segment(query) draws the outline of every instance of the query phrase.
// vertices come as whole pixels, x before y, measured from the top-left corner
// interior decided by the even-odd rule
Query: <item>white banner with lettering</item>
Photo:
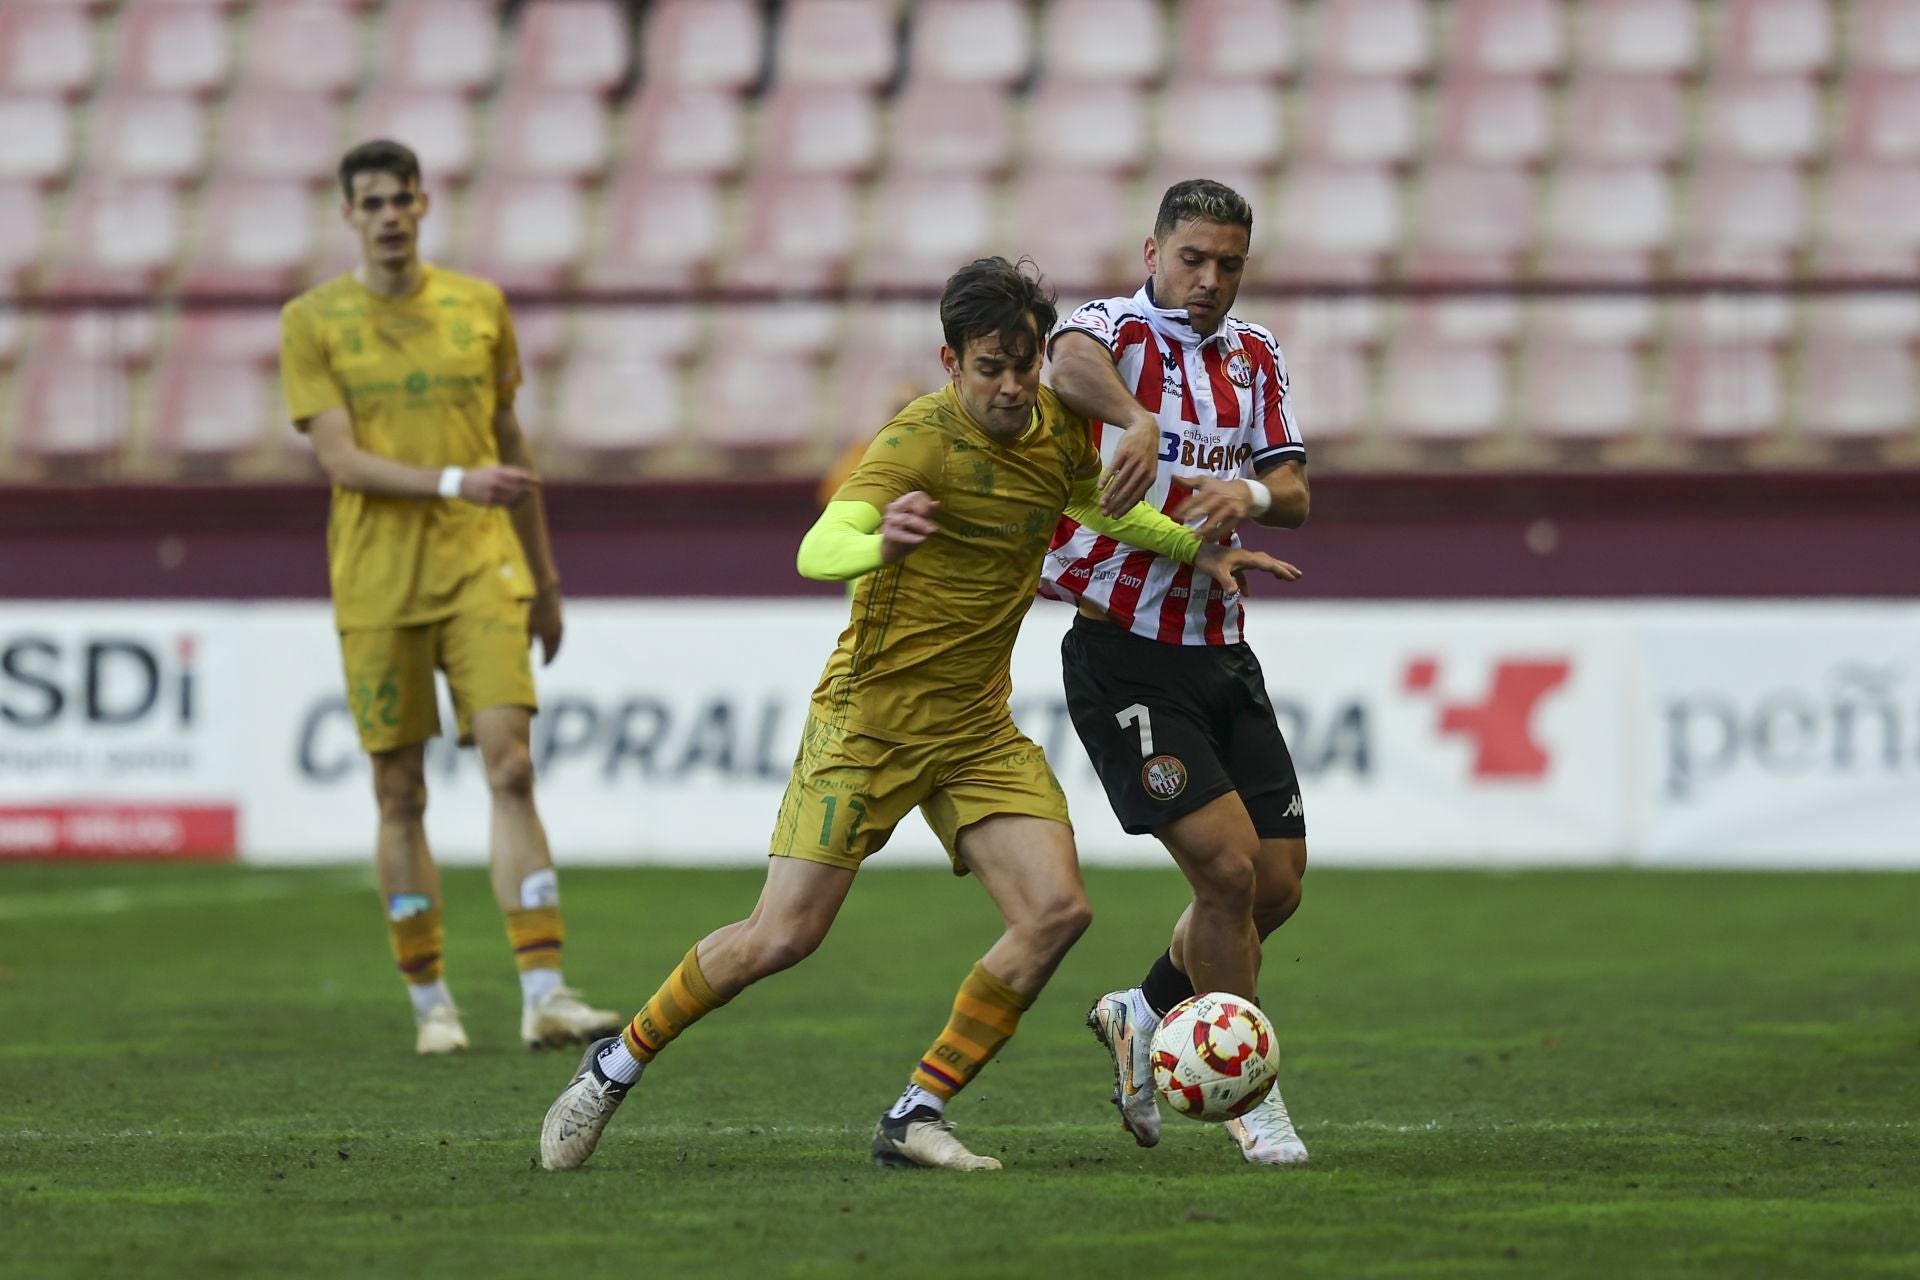
[[[1290,604],[1271,591],[1250,604],[1250,632],[1300,775],[1316,864],[1537,865],[1625,861],[1728,866],[1920,866],[1920,606],[1899,604],[1410,603]],[[323,604],[97,606],[29,603],[0,614],[0,854],[109,852],[115,833],[139,843],[135,816],[217,854],[223,813],[232,847],[255,862],[367,858],[375,822],[369,772],[344,703],[337,644]],[[562,862],[752,863],[762,856],[813,685],[846,617],[840,601],[575,601],[561,658],[538,673],[543,708],[533,731],[540,807]],[[1015,656],[1015,718],[1047,751],[1069,796],[1082,853],[1091,862],[1160,862],[1157,843],[1121,834],[1064,711],[1057,650],[1070,610],[1043,602],[1030,615]],[[483,858],[489,801],[476,756],[439,740],[429,749],[429,838],[444,861]],[[879,857],[887,864],[939,861],[937,845],[916,816]]]

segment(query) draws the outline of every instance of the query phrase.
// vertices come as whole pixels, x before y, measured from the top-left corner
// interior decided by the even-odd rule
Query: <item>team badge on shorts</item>
[[[1147,760],[1143,766],[1141,775],[1142,785],[1148,793],[1158,800],[1165,801],[1175,798],[1183,792],[1188,782],[1188,772],[1183,762],[1176,757],[1162,754]]]
[[[1253,380],[1253,370],[1250,359],[1244,351],[1236,351],[1227,358],[1225,365],[1226,376],[1232,384],[1243,389],[1251,387]]]

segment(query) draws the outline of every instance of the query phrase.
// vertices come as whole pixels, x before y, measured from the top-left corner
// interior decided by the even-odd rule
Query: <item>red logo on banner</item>
[[[229,805],[184,806],[159,804],[75,805],[0,808],[0,856],[89,858],[146,857],[230,858],[236,853],[237,827],[236,807]]]
[[[1548,753],[1533,736],[1532,717],[1542,697],[1566,681],[1572,665],[1566,659],[1549,660],[1502,660],[1497,663],[1487,697],[1478,704],[1441,702],[1438,729],[1442,735],[1457,734],[1470,738],[1476,748],[1471,772],[1475,778],[1519,779],[1543,777],[1551,763]],[[1432,693],[1439,673],[1438,661],[1426,657],[1409,662],[1402,681],[1408,693]]]

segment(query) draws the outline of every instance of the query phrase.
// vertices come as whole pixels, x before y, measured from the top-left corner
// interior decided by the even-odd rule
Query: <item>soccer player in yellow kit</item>
[[[529,721],[537,706],[528,649],[537,635],[550,662],[562,638],[560,595],[534,472],[512,405],[520,374],[512,321],[497,286],[423,263],[417,255],[417,226],[429,207],[413,152],[384,139],[359,145],[340,162],[344,219],[359,237],[361,266],[297,297],[283,308],[282,374],[290,418],[308,437],[333,486],[328,535],[331,584],[352,714],[371,762],[379,811],[376,863],[393,952],[413,1000],[418,1053],[464,1051],[469,1043],[443,976],[439,877],[424,835],[424,743],[439,732],[434,670],[447,675],[462,745],[478,744],[491,794],[491,880],[520,972],[523,995],[521,1037],[531,1047],[586,1042],[620,1028],[620,1015],[590,1008],[563,982],[557,880],[532,792]]]
[[[772,839],[766,886],[749,917],[710,933],[688,952],[622,1034],[593,1045],[543,1121],[540,1158],[547,1169],[574,1168],[587,1160],[612,1114],[648,1063],[691,1025],[754,982],[798,963],[822,942],[864,859],[883,848],[897,823],[918,806],[960,874],[975,874],[1002,913],[1006,929],[961,984],[946,1025],[916,1065],[905,1093],[877,1124],[871,1148],[877,1163],[996,1170],[999,1161],[967,1151],[943,1119],[945,1106],[1001,1048],[1090,919],[1064,797],[1041,749],[1016,729],[1008,708],[1011,651],[1056,522],[1063,511],[1187,562],[1233,589],[1235,572],[1256,568],[1290,579],[1299,572],[1262,554],[1209,545],[1148,506],[1109,519],[1096,508],[1099,462],[1087,425],[1039,384],[1043,339],[1055,321],[1054,303],[1037,276],[1000,258],[977,260],[948,279],[941,304],[947,386],[908,405],[876,438],[799,548],[798,568],[808,578],[858,581],[851,618],[817,688]]]

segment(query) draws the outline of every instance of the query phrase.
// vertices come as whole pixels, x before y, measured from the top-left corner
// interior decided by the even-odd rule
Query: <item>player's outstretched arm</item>
[[[1093,479],[1089,477],[1077,482],[1070,495],[1064,514],[1070,519],[1125,544],[1149,550],[1190,565],[1201,546],[1200,538],[1147,503],[1141,502],[1118,516],[1107,515]]]
[[[1245,477],[1224,480],[1214,477],[1191,475],[1176,476],[1173,483],[1193,491],[1175,514],[1184,522],[1203,516],[1204,522],[1195,530],[1203,540],[1214,541],[1226,536],[1244,520],[1251,519],[1260,524],[1286,528],[1298,528],[1306,521],[1310,500],[1304,464],[1294,459],[1266,468],[1257,478]]]
[[[467,469],[418,467],[360,449],[354,438],[351,422],[346,410],[335,406],[298,423],[311,439],[318,461],[334,485],[343,489],[387,497],[454,498],[487,505],[511,505],[523,499],[538,479],[522,469],[508,466]],[[454,492],[443,489],[452,471],[459,471]]]
[[[1280,561],[1265,553],[1245,548],[1235,548],[1209,543],[1202,547],[1193,562],[1195,568],[1213,578],[1228,597],[1240,592],[1245,574],[1250,571],[1266,573],[1283,582],[1297,581],[1303,575],[1301,570],[1289,563]]]
[[[938,529],[931,518],[940,505],[923,492],[915,491],[890,501],[884,513],[866,501],[842,500],[832,501],[802,540],[797,557],[797,569],[804,577],[827,581],[847,581],[884,565],[901,561]]]
[[[1084,332],[1066,331],[1055,337],[1051,349],[1051,384],[1064,403],[1078,415],[1125,427],[1125,433],[1101,482],[1100,509],[1110,516],[1121,516],[1145,496],[1157,473],[1160,436],[1158,421],[1135,399],[1120,377],[1112,354],[1104,344]]]

